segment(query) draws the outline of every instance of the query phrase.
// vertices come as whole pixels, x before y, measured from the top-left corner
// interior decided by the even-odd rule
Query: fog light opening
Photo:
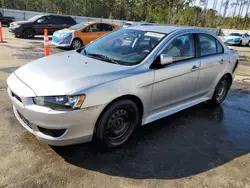
[[[56,137],[54,138],[62,136],[66,131],[68,129],[49,129],[43,128],[38,126],[39,131],[44,134],[52,137]]]

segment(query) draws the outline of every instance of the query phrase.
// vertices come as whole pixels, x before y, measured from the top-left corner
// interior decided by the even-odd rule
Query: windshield
[[[79,52],[83,55],[88,56],[92,58],[98,59],[112,63],[131,66],[132,65],[139,64],[158,44],[165,36],[165,34],[153,32],[136,30],[132,29],[120,29],[107,35],[91,43]]]
[[[237,33],[231,33],[230,36],[243,36],[241,34]]]
[[[29,21],[35,21],[41,17],[43,15],[38,15],[33,17],[29,19],[27,20]]]
[[[79,23],[81,24],[77,24],[70,27],[70,29],[74,30],[78,30],[82,28],[88,24],[86,23]]]
[[[123,25],[125,26],[131,26],[132,24],[133,23],[128,23],[128,22]]]

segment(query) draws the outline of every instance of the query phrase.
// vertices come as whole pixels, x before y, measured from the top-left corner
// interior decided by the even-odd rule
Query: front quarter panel
[[[103,105],[104,107],[114,100],[120,97],[127,95],[133,95],[139,98],[143,102],[144,116],[147,112],[151,99],[152,89],[152,85],[154,76],[154,72],[148,68],[148,64],[144,64],[142,67],[138,67],[133,70],[129,69],[130,73],[121,78],[104,83],[87,89],[81,90],[78,92],[73,92],[70,94],[85,94],[86,98],[81,108],[86,108]]]

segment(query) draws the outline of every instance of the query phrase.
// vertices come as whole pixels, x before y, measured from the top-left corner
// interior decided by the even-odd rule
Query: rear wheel
[[[99,142],[100,143],[105,146],[108,147],[112,148],[117,147],[125,143],[132,134],[134,131],[139,122],[139,111],[137,105],[133,102],[129,100],[121,100],[114,103],[106,109],[99,119],[97,124],[96,127],[96,137]]]
[[[210,104],[215,105],[220,105],[225,99],[227,95],[228,91],[230,87],[230,82],[227,76],[224,76],[218,83],[215,89],[215,91],[212,99],[208,101]]]
[[[27,28],[23,30],[22,36],[25,38],[31,39],[34,38],[35,34],[35,33],[34,29],[30,28]]]
[[[250,45],[250,41],[247,41],[249,42],[245,45],[249,47]]]
[[[83,45],[82,41],[80,39],[76,38],[72,41],[71,45],[72,49],[75,49],[76,50],[82,47]]]

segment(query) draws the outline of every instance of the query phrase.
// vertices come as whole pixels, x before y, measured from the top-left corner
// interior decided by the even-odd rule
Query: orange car
[[[74,49],[78,49],[87,44],[106,34],[111,31],[119,29],[119,26],[113,24],[100,22],[86,22],[78,24],[77,24],[69,28],[61,30],[54,32],[53,36],[52,37],[52,43],[57,46],[59,47],[63,47],[67,48],[69,47]]]

